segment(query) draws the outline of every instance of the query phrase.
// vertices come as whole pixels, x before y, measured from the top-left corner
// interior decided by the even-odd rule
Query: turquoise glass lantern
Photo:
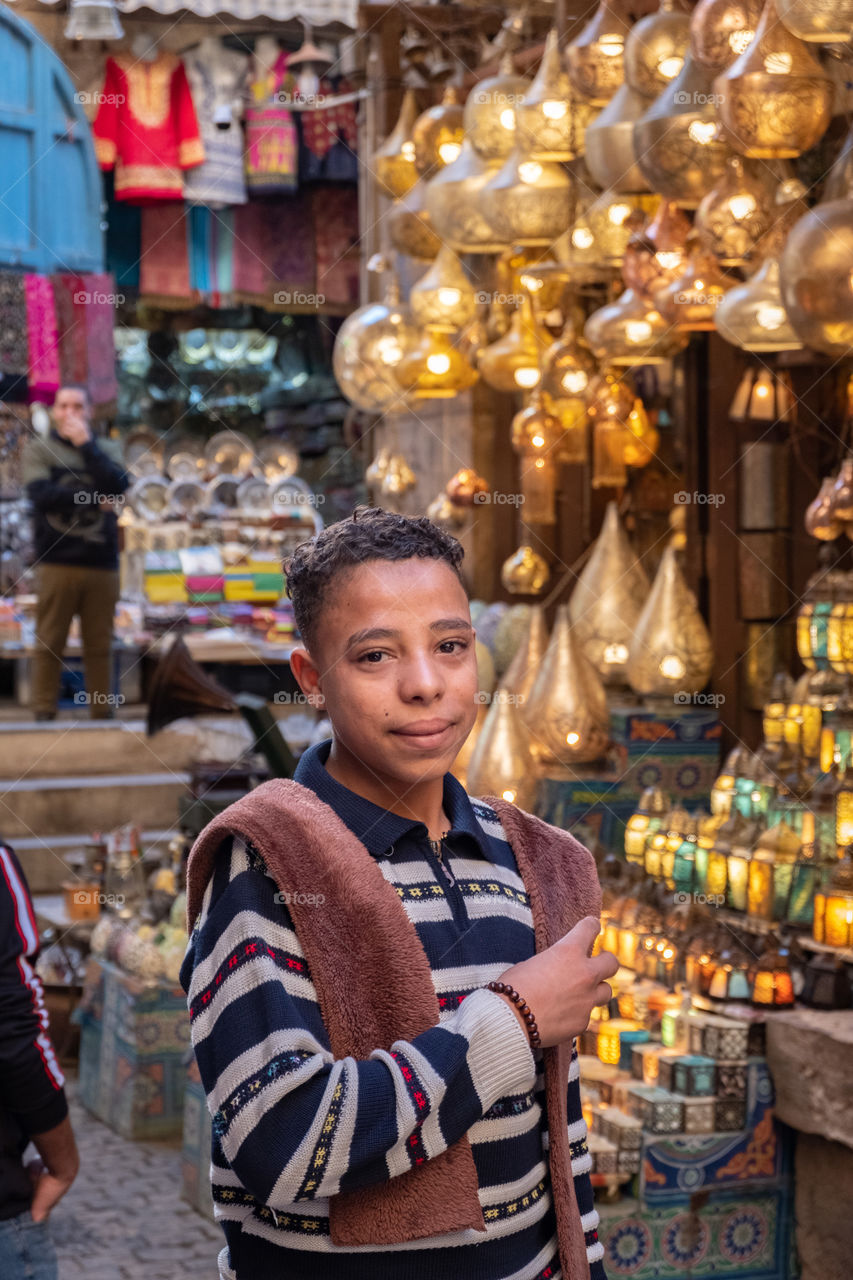
[[[739,773],[736,777],[733,792],[733,807],[743,818],[750,819],[754,816],[754,808],[755,802],[753,795],[756,789],[754,776],[759,763],[754,755],[750,754],[747,758],[741,761]]]
[[[699,820],[694,818],[691,829],[683,834],[683,838],[674,853],[672,869],[672,887],[676,893],[692,894],[696,888],[695,877],[695,869],[697,849]]]

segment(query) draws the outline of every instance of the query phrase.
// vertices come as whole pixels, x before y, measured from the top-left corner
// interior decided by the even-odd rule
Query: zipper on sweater
[[[464,900],[456,879],[444,858],[443,840],[436,841],[428,839],[429,849],[434,856],[446,884],[445,895],[452,914],[457,925],[463,930],[469,927],[469,922]]]
[[[454,876],[448,865],[446,865],[443,859],[442,839],[434,840],[430,839],[429,843],[433,853],[438,861],[445,878],[450,886],[455,887],[456,881]]]

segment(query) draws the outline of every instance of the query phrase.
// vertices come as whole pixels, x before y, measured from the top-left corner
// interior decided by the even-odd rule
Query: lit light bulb
[[[380,339],[376,345],[376,350],[380,360],[385,365],[392,366],[398,363],[402,357],[403,351],[399,341],[395,338],[391,336],[387,336]]]
[[[700,145],[708,145],[713,139],[716,133],[717,125],[715,121],[709,121],[693,120],[688,127],[688,134],[693,141]]]
[[[770,393],[770,388],[763,382],[758,382],[754,389],[754,394],[761,398],[766,398]]]
[[[447,166],[457,159],[461,152],[461,143],[449,141],[439,145],[438,149],[439,155],[444,165]]]
[[[529,367],[525,368],[523,367],[516,370],[514,374],[514,379],[517,385],[524,389],[530,389],[537,385],[540,379],[540,372],[538,368]]]
[[[544,286],[545,282],[543,278],[531,276],[522,272],[519,278],[522,285],[528,292],[535,293],[541,290]]]
[[[620,643],[611,643],[606,646],[604,652],[604,661],[608,664],[622,664],[627,662],[629,651],[627,645]]]
[[[544,469],[545,465],[545,459],[541,458],[537,458],[534,462],[535,469]]]
[[[786,311],[783,307],[767,303],[758,307],[756,311],[756,319],[759,326],[763,329],[771,331],[778,329],[787,319]]]
[[[516,118],[514,108],[505,108],[501,113],[499,118],[502,126],[509,131],[514,130],[516,126]]]
[[[756,202],[753,196],[749,194],[745,194],[732,197],[729,201],[729,207],[733,216],[737,220],[743,220],[752,214],[755,210],[756,206]]]
[[[438,300],[442,306],[450,308],[455,306],[460,302],[462,295],[460,289],[453,287],[440,287],[438,291]]]
[[[428,370],[433,374],[440,375],[447,373],[450,367],[450,358],[447,354],[441,353],[436,353],[428,356],[426,362]]]
[[[704,280],[697,278],[694,282],[694,290],[701,293],[705,289]]]
[[[574,247],[583,250],[590,248],[593,244],[594,238],[589,228],[583,227],[575,229],[572,233],[571,239]]]
[[[660,60],[657,65],[657,69],[660,75],[667,79],[672,79],[678,75],[682,69],[684,61],[683,57],[676,55],[671,55]]]
[[[631,343],[642,343],[648,341],[652,335],[652,327],[649,322],[641,320],[626,321],[625,331],[628,339]]]
[[[756,790],[751,793],[751,799],[754,803],[759,803],[762,797],[760,791]]]
[[[415,146],[413,140],[407,140],[402,144],[401,153],[404,159],[408,162],[414,162],[415,156]]]
[[[568,370],[564,374],[560,381],[562,388],[572,394],[578,394],[582,392],[587,388],[589,380],[588,375],[582,370]]]
[[[764,62],[765,70],[770,74],[788,75],[791,71],[793,60],[792,54],[787,51],[776,51],[765,57]]]
[[[622,226],[631,213],[631,208],[627,203],[613,204],[608,211],[608,219],[615,225]]]
[[[550,100],[542,103],[542,112],[548,119],[555,120],[563,119],[568,111],[568,103],[564,101]]]
[[[618,32],[606,33],[601,37],[599,45],[600,50],[605,56],[614,57],[622,55],[624,50],[624,36]]]
[[[738,55],[744,52],[751,43],[754,38],[755,32],[749,29],[740,29],[730,33],[728,37],[728,42],[732,51]]]
[[[681,264],[683,257],[682,253],[678,251],[668,251],[660,250],[655,255],[655,259],[665,271],[671,271]]]
[[[545,443],[545,440],[543,436],[539,434],[533,436],[531,442],[534,447],[539,448],[543,447]]]
[[[566,736],[567,745],[574,746],[580,741],[580,734],[575,731],[570,731]]]
[[[541,164],[535,161],[524,161],[518,167],[519,176],[523,182],[529,185],[533,185],[541,179],[542,172],[542,168]]]
[[[502,798],[509,803],[514,803],[517,793],[515,790],[507,789],[502,792]]]
[[[659,669],[662,675],[668,679],[678,679],[684,676],[686,672],[686,668],[684,663],[678,655],[666,655],[662,659],[659,665]]]

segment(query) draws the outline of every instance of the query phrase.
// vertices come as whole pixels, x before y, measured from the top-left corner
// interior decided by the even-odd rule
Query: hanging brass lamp
[[[632,234],[626,247],[622,270],[624,284],[652,303],[657,291],[673,281],[682,273],[688,257],[687,239],[691,226],[687,217],[674,201],[663,199],[647,225]]]
[[[696,212],[694,225],[703,246],[713,253],[722,267],[744,267],[756,245],[769,230],[778,214],[776,203],[780,183],[776,174],[765,164],[732,155],[727,162],[724,176],[703,199]]]
[[[596,358],[609,364],[631,367],[647,364],[660,364],[671,358],[686,346],[688,337],[662,316],[658,310],[631,289],[624,291],[616,301],[592,313],[585,324],[584,336]]]
[[[718,112],[726,140],[742,155],[760,158],[794,157],[814,146],[825,132],[832,115],[833,89],[830,78],[808,45],[793,35],[780,21],[775,0],[766,0],[754,39],[740,57],[714,80],[714,93],[719,98]]]
[[[806,346],[836,357],[853,355],[853,184],[844,198],[821,202],[797,222],[789,234],[780,259],[780,272],[782,299],[793,329]]]
[[[502,163],[516,144],[516,111],[531,86],[531,82],[515,73],[513,55],[508,53],[503,56],[498,75],[481,80],[470,90],[464,106],[463,123],[465,136],[481,159],[488,164]]]
[[[748,47],[754,38],[763,7],[763,0],[700,0],[691,17],[691,46],[692,56],[714,75],[723,71],[735,61]]]
[[[498,241],[481,205],[481,190],[496,171],[496,167],[487,165],[477,154],[466,137],[463,142],[459,157],[429,180],[426,191],[426,206],[434,230],[441,240],[459,253],[481,254],[499,252],[505,247]]]
[[[563,166],[552,162],[535,160],[516,146],[508,156],[500,170],[488,180],[481,192],[482,208],[498,239],[508,246],[517,244],[523,247],[550,246],[568,226],[570,207],[570,180]]]
[[[419,326],[443,330],[449,333],[457,332],[474,319],[477,305],[474,290],[456,253],[448,246],[444,244],[430,269],[411,287],[409,299],[410,309],[414,320]]]
[[[568,462],[585,462],[587,452],[587,397],[591,380],[595,373],[595,362],[590,352],[578,339],[575,332],[575,318],[570,316],[557,342],[548,348],[543,359],[542,374],[542,387],[551,411],[558,417],[566,433],[561,446],[561,460]]]
[[[653,99],[673,82],[682,69],[689,42],[690,24],[689,16],[675,7],[675,0],[661,0],[659,9],[635,23],[631,29],[625,44],[625,82],[636,92],[648,99]]]
[[[634,146],[634,125],[648,109],[649,100],[625,83],[617,91],[609,103],[587,127],[585,137],[585,156],[587,167],[595,182],[602,188],[630,194],[648,192],[649,185],[637,162]]]
[[[454,343],[446,331],[428,329],[423,331],[415,345],[405,354],[393,371],[400,387],[406,395],[416,399],[443,399],[452,398],[471,387],[478,380],[478,373]]]
[[[574,41],[566,49],[566,60],[569,77],[578,94],[593,106],[605,106],[624,80],[624,48],[630,27],[620,0],[601,0],[596,12]]]
[[[426,182],[420,178],[407,194],[393,202],[387,220],[391,244],[399,252],[420,260],[433,260],[441,247],[441,242],[432,227],[431,219],[426,206]]]
[[[416,99],[412,89],[408,89],[404,96],[398,119],[390,135],[372,157],[370,163],[371,171],[380,190],[392,199],[404,196],[417,182],[418,172],[415,163],[415,147],[412,137],[413,127],[418,114]]]
[[[662,92],[634,127],[634,145],[639,165],[652,190],[688,209],[696,208],[706,193],[722,178],[730,149],[718,138],[716,113],[711,75],[688,54],[681,72],[672,85]]]
[[[537,387],[530,395],[530,404],[514,415],[511,426],[511,444],[516,453],[532,456],[546,456],[555,452],[561,441],[563,430],[560,420],[547,409],[541,389]]]
[[[677,326],[681,332],[708,331],[714,329],[716,312],[733,282],[723,274],[714,256],[695,242],[694,237],[694,244],[684,270],[678,278],[655,295],[655,300],[661,313],[666,321]]]
[[[421,113],[413,125],[412,138],[414,145],[416,170],[421,177],[429,177],[458,158],[464,136],[463,109],[457,86],[451,83],[445,86],[441,102]]]
[[[395,370],[404,356],[416,343],[418,335],[400,305],[398,283],[395,275],[389,273],[383,302],[368,304],[358,309],[345,319],[335,338],[332,361],[335,378],[342,393],[351,404],[364,411],[382,413],[405,408],[405,399],[395,375]]]
[[[525,808],[531,808],[535,800],[536,777],[518,706],[498,690],[492,697],[491,705],[467,766],[467,789],[474,797],[496,796]]]
[[[595,109],[577,97],[567,74],[563,69],[556,29],[552,28],[548,35],[538,73],[523,100],[516,108],[517,144],[535,161],[568,162],[583,152],[584,130],[595,115]]]
[[[547,561],[529,544],[523,543],[513,554],[504,561],[501,570],[501,582],[505,589],[512,594],[535,595],[541,593],[550,578],[550,571]]]
[[[825,44],[849,42],[853,31],[853,0],[778,0],[778,11],[780,19],[792,34],[805,41]]]
[[[658,571],[638,622],[627,662],[627,677],[635,692],[642,696],[672,700],[677,694],[682,698],[701,691],[711,675],[713,654],[709,633],[679,567],[675,549],[669,545],[663,554]]]
[[[537,675],[548,644],[548,635],[544,611],[540,604],[535,604],[530,607],[526,629],[523,638],[500,683],[500,690],[515,700],[517,706],[524,706]]]
[[[559,605],[549,644],[529,697],[522,710],[531,738],[531,748],[535,757],[543,763],[565,765],[597,759],[605,753],[610,738],[608,705],[604,688],[595,669],[584,655],[579,641],[570,625],[567,605]]]
[[[577,271],[581,268],[612,273],[619,270],[629,239],[645,222],[647,216],[657,208],[659,198],[655,195],[628,194],[608,189],[578,214],[569,234],[569,252],[567,260],[573,279],[577,279]]]
[[[542,362],[546,348],[550,345],[549,336],[535,318],[529,295],[524,294],[520,306],[513,312],[509,330],[504,336],[481,352],[479,359],[479,369],[484,381],[497,390],[509,392],[531,390],[540,382]]]
[[[758,271],[747,283],[731,289],[716,311],[716,327],[721,336],[727,341],[747,351],[768,352],[802,349],[803,345],[790,323],[781,294],[779,259],[772,257],[766,259]]]
[[[620,520],[616,503],[612,501],[607,504],[603,525],[590,556],[577,581],[569,601],[569,619],[585,653],[607,685],[624,683],[630,642],[649,591],[649,583],[646,573],[631,547]]]

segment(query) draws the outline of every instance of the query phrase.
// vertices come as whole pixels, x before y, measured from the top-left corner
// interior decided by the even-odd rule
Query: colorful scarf
[[[60,366],[55,295],[50,279],[45,276],[30,274],[24,277],[26,304],[26,321],[25,332],[28,345],[28,375],[31,399],[50,403],[60,385]]]

